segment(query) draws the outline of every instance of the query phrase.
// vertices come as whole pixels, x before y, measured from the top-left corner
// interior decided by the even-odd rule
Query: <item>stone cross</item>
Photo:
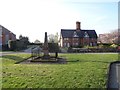
[[[48,48],[49,50],[48,45],[48,41],[47,36],[47,32],[45,32],[45,36],[43,49],[44,55],[44,57],[48,58],[46,57],[50,55],[49,54]]]

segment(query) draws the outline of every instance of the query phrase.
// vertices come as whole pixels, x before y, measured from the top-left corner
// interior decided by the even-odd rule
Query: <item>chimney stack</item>
[[[76,24],[76,30],[80,30],[81,28],[81,22],[77,21]]]

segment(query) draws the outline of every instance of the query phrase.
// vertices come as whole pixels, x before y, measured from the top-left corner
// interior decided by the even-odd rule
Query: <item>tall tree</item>
[[[37,43],[37,44],[41,42],[37,39],[33,42],[36,43]]]
[[[55,35],[53,34],[48,35],[48,42],[51,43],[58,43],[58,38],[59,36],[57,32]]]
[[[99,41],[101,41],[103,43],[114,43],[118,44],[118,30],[114,30],[109,33],[103,34],[101,35],[103,36],[99,37]]]

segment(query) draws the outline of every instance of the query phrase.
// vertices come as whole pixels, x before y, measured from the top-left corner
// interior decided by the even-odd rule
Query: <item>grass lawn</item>
[[[28,57],[31,55],[21,54],[17,54],[15,55],[11,55],[3,56],[2,59],[3,66],[2,70],[3,74],[2,83],[3,88],[105,88],[106,86],[107,77],[108,67],[111,61],[112,62],[118,60],[118,54],[61,54],[58,56],[65,57],[69,62],[66,64],[16,64],[14,63],[23,60],[23,59]],[[80,61],[75,61],[78,60]]]

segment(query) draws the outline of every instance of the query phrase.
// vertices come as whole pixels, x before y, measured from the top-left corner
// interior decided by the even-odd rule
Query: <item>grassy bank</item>
[[[116,61],[118,58],[118,54],[60,54],[60,56],[66,58],[68,62],[67,64],[15,64],[15,63],[24,59],[30,56],[31,55],[21,54],[17,54],[15,55],[11,55],[3,56],[2,60],[3,64],[3,82],[2,84],[3,88],[104,88],[106,87],[107,75],[108,65],[109,67],[110,62]]]

